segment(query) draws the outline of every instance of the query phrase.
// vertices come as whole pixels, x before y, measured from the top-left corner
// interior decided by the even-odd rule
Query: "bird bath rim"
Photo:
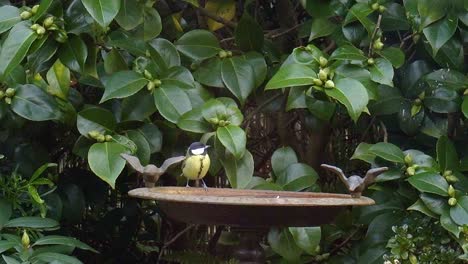
[[[362,206],[367,206],[375,204],[374,200],[366,197],[355,198],[350,195],[344,194],[305,192],[257,190],[222,188],[209,188],[205,190],[201,188],[173,187],[155,187],[151,188],[140,188],[129,191],[130,196],[138,198],[170,202],[193,203],[225,205],[250,206],[266,206],[270,207],[281,206],[281,207],[288,206],[325,207]]]

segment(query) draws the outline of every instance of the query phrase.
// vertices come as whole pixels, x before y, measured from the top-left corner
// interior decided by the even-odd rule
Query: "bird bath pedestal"
[[[375,204],[372,199],[365,197],[354,198],[349,195],[324,193],[274,191],[209,188],[205,190],[201,188],[171,187],[158,187],[154,188],[143,188],[135,189],[129,192],[129,196],[145,199],[156,200],[160,209],[167,217],[180,222],[207,225],[224,225],[233,227],[241,233],[240,246],[235,250],[234,255],[241,263],[266,263],[264,253],[258,242],[262,236],[255,231],[261,231],[271,227],[296,227],[317,226],[331,222],[340,211],[350,206],[365,206]]]

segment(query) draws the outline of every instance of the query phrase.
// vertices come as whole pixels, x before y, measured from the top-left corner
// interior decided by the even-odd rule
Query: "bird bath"
[[[349,206],[365,206],[374,204],[374,200],[362,196],[358,198],[343,194],[300,192],[249,190],[218,188],[209,188],[205,190],[201,188],[171,187],[158,187],[154,188],[142,188],[131,190],[128,194],[133,197],[158,201],[158,205],[162,212],[169,218],[183,223],[210,225],[224,225],[234,227],[241,232],[241,245],[233,254],[242,263],[265,263],[264,254],[258,243],[261,236],[255,234],[256,230],[263,230],[270,227],[294,227],[317,226],[332,222],[338,213]]]

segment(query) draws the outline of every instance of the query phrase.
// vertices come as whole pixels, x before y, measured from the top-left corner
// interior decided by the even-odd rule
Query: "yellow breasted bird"
[[[197,182],[201,180],[201,181],[205,190],[207,187],[203,179],[206,175],[210,166],[210,158],[207,152],[208,146],[200,142],[193,142],[189,147],[187,151],[186,157],[182,165],[182,175],[187,178],[187,182],[186,187],[189,187],[189,180],[196,180]]]

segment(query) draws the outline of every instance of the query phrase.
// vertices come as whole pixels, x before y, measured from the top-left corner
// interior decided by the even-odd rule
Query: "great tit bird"
[[[182,175],[187,178],[187,182],[186,187],[189,187],[189,180],[195,180],[198,182],[200,179],[205,190],[207,187],[203,179],[206,175],[210,166],[210,158],[207,152],[209,146],[204,144],[200,142],[193,142],[189,147],[187,151],[186,157],[182,165]]]

